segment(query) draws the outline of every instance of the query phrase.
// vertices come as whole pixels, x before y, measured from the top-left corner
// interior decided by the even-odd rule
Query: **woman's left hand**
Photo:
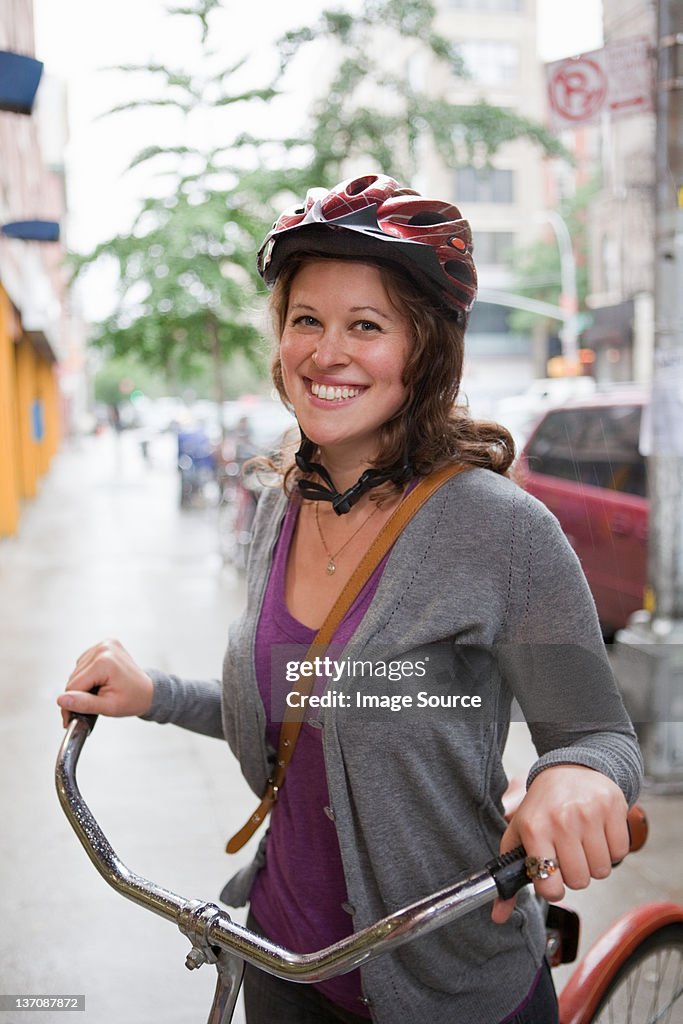
[[[535,879],[534,886],[539,896],[550,902],[558,902],[564,895],[565,887],[580,889],[587,887],[591,878],[600,879],[609,876],[613,864],[623,859],[629,850],[626,801],[619,787],[603,774],[583,766],[564,764],[544,769],[534,780],[501,839],[500,854],[505,853],[521,844],[530,856],[555,859],[559,868],[545,880]],[[498,925],[508,920],[514,908],[515,898],[508,900],[495,900],[491,919]]]

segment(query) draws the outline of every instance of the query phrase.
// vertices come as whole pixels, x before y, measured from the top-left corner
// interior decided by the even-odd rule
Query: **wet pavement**
[[[119,636],[139,662],[203,678],[220,671],[227,627],[243,605],[244,589],[240,576],[218,558],[215,512],[210,508],[179,509],[172,438],[156,437],[146,463],[133,432],[117,437],[107,434],[64,444],[36,500],[25,506],[19,537],[0,541],[0,896],[0,995],[85,995],[84,1024],[195,1024],[207,1018],[214,981],[212,967],[189,973],[183,966],[188,943],[171,925],[122,899],[95,873],[60,810],[53,786],[54,759],[63,734],[55,700],[81,651],[102,637]],[[82,791],[119,855],[131,869],[184,896],[215,900],[227,876],[250,857],[250,847],[232,859],[223,854],[224,843],[253,809],[253,799],[224,744],[169,726],[101,719],[83,754],[79,773]],[[646,794],[643,801],[652,824],[652,837],[645,850],[628,860],[611,878],[567,900],[582,914],[585,940],[591,941],[616,915],[643,901],[672,899],[683,902],[683,872],[681,854],[683,796]],[[533,758],[523,726],[514,726],[507,757],[511,771],[523,772]],[[55,1019],[52,1011],[0,1011],[0,1024],[30,1024]]]
[[[172,438],[163,436],[153,442],[150,464],[144,462],[133,434],[84,439],[62,450],[36,501],[25,507],[20,536],[0,543],[1,744],[2,780],[0,994],[86,994],[84,1021],[105,1024],[128,1020],[137,1024],[185,1024],[206,1019],[214,982],[213,967],[189,973],[183,965],[188,943],[172,926],[119,897],[95,873],[59,808],[53,785],[54,760],[63,735],[55,700],[80,653],[96,640],[117,635],[141,663],[206,678],[220,672],[227,626],[243,604],[243,581],[216,556],[217,530],[212,509],[179,510]],[[224,744],[175,728],[128,720],[100,719],[80,761],[81,789],[117,852],[131,869],[184,896],[215,899],[234,864],[223,852],[225,841],[252,809],[253,800]],[[0,1012],[0,1024],[52,1020],[53,1014]]]

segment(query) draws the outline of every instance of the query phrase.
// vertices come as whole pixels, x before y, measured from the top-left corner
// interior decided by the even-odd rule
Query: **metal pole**
[[[661,629],[683,620],[683,217],[683,25],[683,3],[679,0],[660,0],[658,23],[657,127],[656,158],[656,272],[655,295],[655,359],[652,396],[651,481],[652,514],[649,568],[654,617]]]
[[[626,630],[617,635],[614,666],[626,700],[639,727],[647,774],[664,783],[683,781],[683,0],[657,0],[656,197],[655,338],[653,385],[648,436],[650,515],[648,612],[636,613]]]
[[[578,342],[577,319],[578,304],[576,280],[576,264],[571,237],[566,223],[558,212],[546,209],[541,216],[551,224],[556,237],[560,253],[561,290],[560,307],[566,315],[561,330],[561,346],[566,368],[576,371],[578,367]]]

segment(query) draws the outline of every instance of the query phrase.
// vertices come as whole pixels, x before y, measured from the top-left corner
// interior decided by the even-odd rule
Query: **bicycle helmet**
[[[257,259],[258,270],[268,286],[272,288],[287,257],[301,250],[344,258],[379,257],[399,264],[457,311],[464,322],[476,298],[477,276],[472,254],[473,245],[470,227],[457,207],[447,202],[423,197],[415,190],[401,186],[394,178],[385,175],[369,174],[344,181],[330,190],[314,188],[308,191],[304,205],[282,213],[264,240]]]

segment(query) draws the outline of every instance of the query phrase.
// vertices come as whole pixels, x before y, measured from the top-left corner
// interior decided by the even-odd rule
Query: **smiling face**
[[[372,265],[341,260],[321,260],[305,264],[292,280],[286,317],[280,340],[280,358],[284,387],[304,433],[323,450],[362,464],[369,462],[378,450],[379,428],[401,408],[407,398],[403,377],[410,340],[410,328],[406,318],[391,301],[378,269]]]

